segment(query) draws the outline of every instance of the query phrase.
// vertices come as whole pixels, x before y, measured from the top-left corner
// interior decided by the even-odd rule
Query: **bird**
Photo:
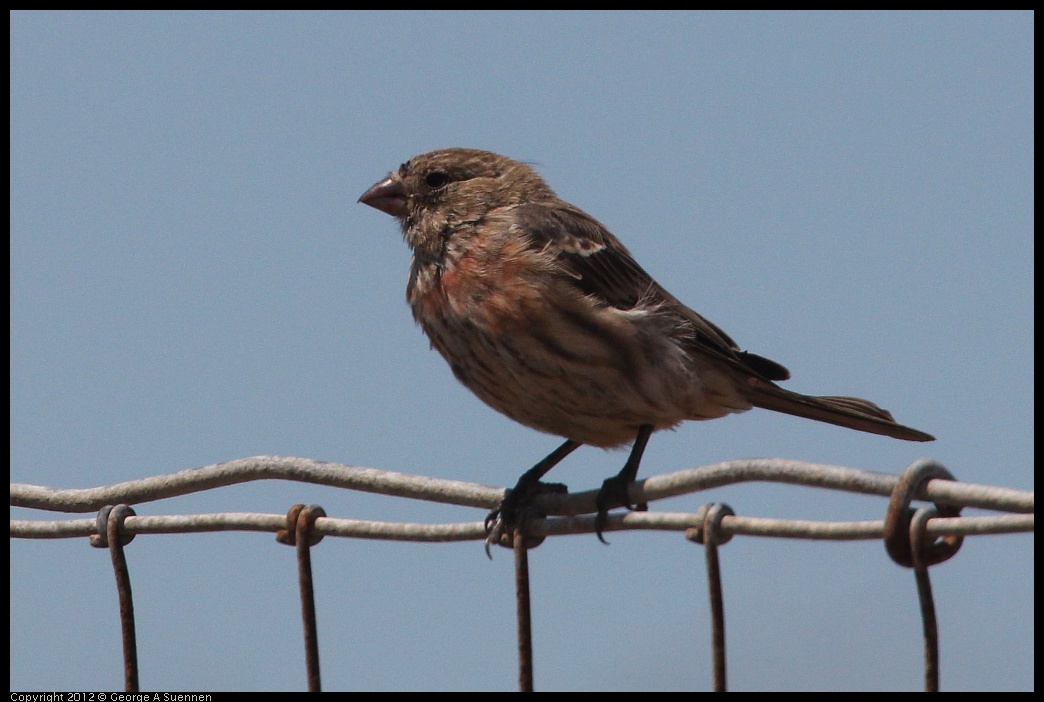
[[[784,365],[740,348],[723,330],[678,300],[642,268],[622,242],[593,216],[560,198],[531,165],[489,151],[449,147],[414,156],[364,192],[358,201],[396,218],[412,254],[405,296],[414,318],[460,382],[493,409],[530,428],[564,438],[565,442],[524,473],[486,520],[487,547],[515,528],[538,492],[565,490],[564,486],[540,482],[546,473],[581,445],[609,448],[632,446],[622,470],[604,481],[596,499],[595,532],[601,541],[610,508],[645,509],[645,504],[632,505],[628,495],[650,435],[689,420],[711,420],[757,407],[843,427],[909,441],[932,441],[932,435],[897,423],[890,413],[873,403],[856,397],[803,395],[777,385],[791,377]]]

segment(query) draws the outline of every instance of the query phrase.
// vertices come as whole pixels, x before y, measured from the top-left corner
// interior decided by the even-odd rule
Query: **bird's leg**
[[[582,444],[572,440],[568,440],[522,475],[512,489],[508,490],[501,504],[487,516],[484,523],[487,534],[486,548],[488,556],[490,544],[499,542],[501,536],[516,524],[522,511],[535,495],[544,492],[567,492],[566,485],[555,483],[543,483],[539,480],[555,466]]]
[[[609,509],[619,506],[623,506],[630,510],[645,511],[648,507],[647,503],[640,503],[633,507],[629,505],[628,486],[635,481],[641,460],[647,443],[654,428],[650,423],[640,426],[629,456],[624,466],[617,475],[605,480],[596,498],[597,513],[595,522],[596,534],[603,543],[609,543],[601,536],[606,523]]]

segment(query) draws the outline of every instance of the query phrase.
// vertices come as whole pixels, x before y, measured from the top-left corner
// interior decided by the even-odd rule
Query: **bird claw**
[[[500,545],[510,549],[513,545],[513,533],[516,527],[532,519],[544,518],[547,516],[532,503],[535,497],[541,494],[564,494],[569,492],[567,486],[561,483],[521,482],[514,488],[508,490],[499,506],[488,514],[483,522],[487,536],[485,543],[486,555],[492,560],[491,545]],[[526,548],[533,548],[543,541],[543,537],[527,537]]]
[[[598,539],[604,544],[609,544],[602,535],[607,524],[609,510],[618,507],[624,507],[630,511],[648,511],[648,503],[644,502],[631,505],[629,500],[628,489],[633,481],[619,474],[605,480],[596,497],[596,503],[597,511],[595,519],[595,528]]]
[[[490,524],[490,517],[487,517],[486,526],[487,537],[484,544],[484,549],[488,559],[492,560],[491,546],[494,544],[504,545],[501,540],[504,533],[503,522],[499,518]]]

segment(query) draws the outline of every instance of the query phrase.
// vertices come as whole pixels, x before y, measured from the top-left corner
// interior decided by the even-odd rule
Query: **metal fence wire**
[[[761,518],[738,515],[728,504],[708,504],[691,513],[640,511],[612,513],[604,530],[652,530],[682,532],[687,540],[704,546],[712,627],[712,661],[715,691],[726,691],[726,651],[720,548],[736,535],[819,540],[881,539],[891,560],[913,571],[921,607],[924,635],[924,689],[939,690],[938,634],[928,569],[956,555],[965,536],[1033,531],[1033,492],[962,483],[934,460],[917,460],[899,476],[779,459],[758,459],[726,462],[648,478],[632,484],[629,497],[634,505],[726,485],[753,481],[785,483],[888,497],[885,519],[874,521],[834,522]],[[293,505],[287,514],[227,513],[162,516],[139,515],[129,506],[254,480],[289,480],[489,510],[499,505],[505,490],[474,484],[296,458],[259,456],[103,487],[84,489],[60,489],[11,483],[11,506],[71,513],[98,512],[94,518],[67,520],[10,520],[11,538],[42,539],[88,537],[92,545],[110,551],[116,580],[123,637],[125,689],[139,690],[132,591],[125,547],[136,535],[228,531],[269,531],[297,551],[308,689],[321,690],[315,605],[312,584],[311,548],[326,536],[428,542],[483,540],[487,534],[483,522],[431,524],[385,522],[328,517],[320,506]],[[514,549],[518,640],[519,690],[533,690],[533,669],[528,551],[548,537],[595,532],[595,490],[581,493],[539,495],[537,504],[547,517],[535,516],[505,536],[501,544]],[[969,517],[959,515],[964,506],[1008,513]],[[915,499],[932,504],[915,509]]]

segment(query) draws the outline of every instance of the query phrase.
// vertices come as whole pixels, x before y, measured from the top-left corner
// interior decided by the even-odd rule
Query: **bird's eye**
[[[429,174],[425,178],[425,182],[428,187],[435,188],[440,188],[448,182],[449,178],[446,173],[440,171],[436,171]]]

